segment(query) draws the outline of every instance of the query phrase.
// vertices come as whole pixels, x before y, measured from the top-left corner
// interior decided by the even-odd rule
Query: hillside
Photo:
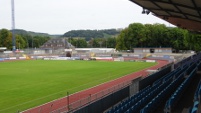
[[[28,31],[21,29],[15,29],[15,34],[23,35],[38,36],[47,36],[52,38],[65,37],[73,37],[71,38],[77,37],[81,37],[87,39],[85,40],[90,40],[92,38],[106,38],[115,36],[119,34],[120,34],[121,30],[119,29],[112,29],[96,30],[72,30],[65,33],[63,34],[65,35],[59,35],[61,34],[55,35],[51,35],[47,33],[42,33],[30,31]],[[12,31],[11,29],[10,31]]]
[[[67,32],[62,36],[67,37],[73,37],[71,38],[76,37],[82,37],[86,39],[86,40],[90,40],[92,38],[105,38],[118,35],[118,33],[119,35],[121,30],[113,29],[106,29],[104,30],[72,30]]]
[[[30,31],[28,31],[20,29],[15,29],[14,32],[15,30],[15,34],[24,35],[38,36],[47,36],[52,38],[61,37],[61,35],[51,35],[47,33],[41,33]],[[11,29],[10,31],[12,31]]]

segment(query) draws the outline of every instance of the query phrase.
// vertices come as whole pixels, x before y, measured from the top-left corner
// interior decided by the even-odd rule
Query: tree
[[[127,28],[123,30],[117,38],[116,43],[117,41],[116,48],[118,50],[127,50],[127,47],[125,46],[126,42],[125,44],[125,38],[128,33],[127,34],[128,30]]]
[[[0,47],[7,47],[7,49],[12,49],[12,35],[10,31],[6,29],[2,29],[1,31],[0,29]]]
[[[37,48],[41,46],[51,38],[47,36],[34,36],[33,39],[33,47],[36,47]]]
[[[6,48],[12,50],[12,45],[13,47],[12,40],[12,33],[10,32],[9,31],[8,35],[4,41],[3,44],[4,47],[8,47]]]
[[[106,39],[106,47],[111,48],[115,48],[116,44],[116,38],[114,37],[110,37]]]
[[[132,48],[138,46],[142,46],[143,40],[145,34],[144,30],[145,28],[143,24],[139,23],[132,23],[134,24],[130,24],[128,28],[128,36],[125,38],[128,38],[127,43],[128,41],[127,45],[129,45],[126,47],[130,49],[128,50],[132,50]],[[131,47],[128,47],[129,46]]]
[[[201,35],[196,33],[191,33],[187,36],[189,37],[186,37],[184,41],[185,41],[185,45],[187,45],[187,46],[190,50],[201,51],[201,43],[200,45],[201,39]]]
[[[31,49],[33,45],[33,47],[37,47],[37,48],[44,44],[44,43],[50,39],[50,37],[48,36],[36,36],[32,37],[31,35],[27,34],[16,34],[15,36],[15,40],[16,48],[18,48],[22,49],[27,47],[31,47]],[[1,29],[0,32],[0,47],[2,47],[3,46],[9,48],[7,49],[12,49],[12,34],[9,30],[5,29]]]
[[[1,30],[0,31],[0,46],[3,47],[1,46],[6,47],[7,47],[8,41],[9,43],[12,39],[9,38],[12,37],[10,33],[7,29],[3,29]]]
[[[70,37],[69,42],[77,48],[83,48],[87,47],[87,43],[85,39],[83,38],[71,38]]]
[[[140,23],[134,23],[132,24],[131,24],[127,27],[129,28],[127,28],[122,31],[121,32],[117,39],[117,43],[116,48],[118,50],[132,50],[133,47],[137,47],[142,46],[142,45],[145,40],[145,29],[144,25],[143,25]]]
[[[100,47],[99,41],[100,40],[96,38],[92,40],[92,47],[95,48]]]
[[[130,24],[128,27],[121,31],[121,32],[118,36],[116,42],[116,49],[118,50],[122,50],[131,49],[134,47],[171,47],[177,51],[182,50],[192,49],[197,51],[201,50],[201,44],[198,42],[201,41],[201,35],[196,33],[193,33],[183,29],[174,27],[174,28],[167,27],[163,24],[156,24],[150,25],[152,24],[147,24],[143,25],[139,23],[133,23],[135,24]]]
[[[23,36],[17,35],[16,36],[16,48],[21,49],[25,48],[26,46],[26,41],[21,37]]]
[[[85,39],[81,38],[83,39],[77,39],[77,47],[82,48],[83,48],[87,47],[87,43]]]

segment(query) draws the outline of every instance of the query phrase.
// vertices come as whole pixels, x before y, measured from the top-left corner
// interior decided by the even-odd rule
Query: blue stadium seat
[[[133,95],[124,101],[123,101],[115,107],[112,109],[116,112],[127,112],[125,113],[136,112],[147,113],[150,111],[154,110],[157,106],[158,103],[165,98],[171,96],[170,101],[168,102],[166,102],[166,107],[169,106],[169,107],[174,104],[181,95],[183,93],[181,93],[188,85],[191,78],[191,76],[190,75],[185,81],[184,79],[185,74],[186,72],[190,74],[192,73],[190,73],[196,66],[200,66],[201,68],[201,62],[198,60],[201,58],[201,54],[193,56],[193,60],[191,57],[189,57],[175,64],[175,67],[179,67],[173,71],[165,75],[154,82],[152,86],[148,86],[140,91],[134,95]],[[201,96],[201,87],[196,93],[197,96],[195,97],[200,98]],[[192,109],[194,108],[195,109],[193,106]],[[196,62],[199,61],[198,63]]]
[[[187,87],[190,83],[190,82],[195,74],[196,70],[195,68],[190,74],[188,77],[189,78],[184,79],[186,80],[182,82],[182,83],[172,95],[168,100],[165,105],[164,111],[168,113],[168,112],[172,112],[171,111],[174,107],[177,102],[180,98],[182,94]]]

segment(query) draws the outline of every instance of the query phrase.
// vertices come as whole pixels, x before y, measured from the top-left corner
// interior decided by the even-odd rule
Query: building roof
[[[49,40],[41,46],[41,48],[50,49],[48,48],[60,49],[65,48],[63,49],[68,48],[73,48],[74,46],[65,39],[67,38],[53,38]]]
[[[194,31],[201,32],[201,0],[129,0],[140,6],[144,9],[143,12],[143,13],[148,14],[151,12],[152,12],[152,14],[168,22],[181,28],[187,29],[191,31]]]

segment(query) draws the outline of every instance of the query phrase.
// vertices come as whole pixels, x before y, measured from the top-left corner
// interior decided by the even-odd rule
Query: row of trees
[[[176,27],[172,28],[173,27],[167,27],[163,24],[146,24],[144,25],[140,23],[133,23],[123,30],[121,32],[118,36],[116,42],[116,49],[119,50],[132,50],[133,47],[171,47],[177,50],[191,50],[200,51],[201,49],[201,42],[200,44],[201,39],[201,35],[196,33],[191,32],[187,30],[181,29]]]
[[[16,34],[15,37],[15,39],[16,49],[31,48],[37,48],[44,44],[46,41],[50,39],[50,37],[46,36],[32,36],[28,34],[24,34],[24,35],[22,34],[18,35],[20,34]],[[0,32],[0,47],[8,47],[6,48],[11,50],[12,48],[12,35],[11,31],[10,31],[6,29],[1,29]]]

